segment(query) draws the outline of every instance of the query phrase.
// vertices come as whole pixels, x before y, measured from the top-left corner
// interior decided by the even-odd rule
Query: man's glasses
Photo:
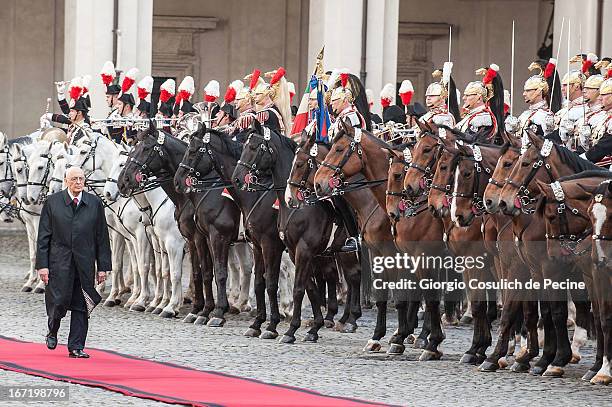
[[[73,177],[66,179],[71,182],[84,182],[85,178],[83,177]]]

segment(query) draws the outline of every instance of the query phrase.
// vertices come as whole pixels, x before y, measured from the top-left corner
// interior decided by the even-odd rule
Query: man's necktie
[[[78,198],[75,197],[72,202],[72,206],[73,212],[76,212],[76,210],[78,206],[79,201]]]

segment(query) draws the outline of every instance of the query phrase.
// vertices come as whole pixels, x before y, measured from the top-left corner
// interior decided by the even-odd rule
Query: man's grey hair
[[[84,176],[84,172],[80,167],[72,166],[74,167],[68,167],[65,173],[65,178],[67,179],[72,176],[80,176],[78,175]]]

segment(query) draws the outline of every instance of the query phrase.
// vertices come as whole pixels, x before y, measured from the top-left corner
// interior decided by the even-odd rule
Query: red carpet
[[[102,388],[131,396],[176,404],[199,406],[380,406],[383,404],[371,403],[354,399],[326,396],[313,391],[282,385],[269,384],[256,380],[238,377],[214,371],[202,371],[174,364],[152,361],[110,351],[89,348],[85,350],[91,355],[91,359],[69,359],[65,345],[60,345],[53,351],[48,350],[44,344],[27,342],[0,336],[0,368],[55,380]],[[270,368],[283,368],[278,366]]]

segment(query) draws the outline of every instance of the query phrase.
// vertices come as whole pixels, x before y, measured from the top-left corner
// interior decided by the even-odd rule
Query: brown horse
[[[318,196],[341,193],[345,190],[351,190],[355,184],[349,179],[360,173],[366,178],[357,185],[369,186],[380,208],[386,208],[386,193],[385,189],[389,168],[387,152],[391,147],[370,133],[341,122],[340,129],[334,140],[333,146],[315,176],[315,188]],[[393,353],[401,353],[404,349],[403,342],[415,325],[416,319],[408,313],[412,312],[416,316],[421,293],[426,297],[426,318],[430,318],[431,330],[428,342],[419,360],[437,360],[443,355],[437,348],[445,337],[440,324],[439,302],[439,290],[426,288],[420,292],[416,287],[407,289],[389,285],[394,297],[400,325],[397,333],[391,341],[392,345],[389,350]],[[416,272],[406,273],[397,265],[384,269],[385,282],[409,281],[415,283],[424,280],[439,281],[439,269],[434,271],[417,268]],[[422,212],[409,222],[421,222],[416,230],[401,230],[402,234],[417,236],[425,241],[437,242],[442,228],[428,236],[428,227],[434,228],[427,212]],[[380,255],[394,258],[399,255],[393,236],[389,233],[391,224],[383,235],[378,237],[379,243],[373,249]],[[415,244],[411,247],[402,247],[412,253],[422,253],[414,251],[422,247]],[[418,243],[419,239],[412,239],[412,243]]]
[[[515,217],[522,214],[534,214],[539,192],[536,181],[552,182],[560,177],[587,170],[597,170],[597,167],[565,148],[554,144],[549,140],[544,140],[528,130],[530,144],[519,157],[500,192],[499,207],[506,214]],[[562,368],[573,358],[567,332],[567,290],[540,290],[539,295],[541,312],[544,325],[545,337],[543,355],[531,370],[533,374],[560,377],[564,372]],[[545,229],[544,220],[536,215],[513,222],[513,226],[516,244],[520,251],[521,258],[528,263],[533,276],[541,285],[545,279],[556,282],[565,281],[569,271],[566,267],[560,266],[559,262],[548,257],[545,248]],[[589,303],[584,301],[575,301],[578,313],[588,315]]]
[[[593,271],[593,282],[596,296],[599,300],[599,310],[602,334],[604,343],[603,350],[603,363],[601,368],[590,382],[596,384],[612,384],[612,301],[609,296],[612,291],[612,265],[608,262],[612,255],[612,223],[611,219],[612,197],[612,185],[611,181],[604,181],[596,190],[589,206],[588,211],[592,224],[593,232],[592,259],[595,264]]]

